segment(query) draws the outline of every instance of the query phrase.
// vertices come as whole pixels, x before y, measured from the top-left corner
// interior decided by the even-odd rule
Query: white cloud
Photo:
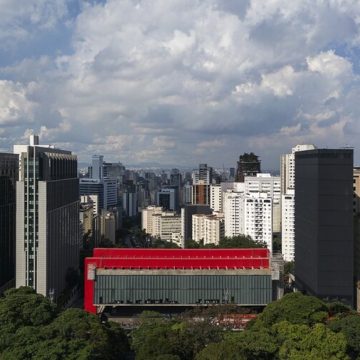
[[[28,99],[28,94],[31,84],[27,87],[25,87],[19,83],[15,83],[11,81],[0,80],[0,125],[5,126],[25,124],[33,121],[33,115],[36,105],[36,104]]]
[[[28,0],[24,1],[4,0],[0,0],[0,40],[2,44],[2,47],[13,47],[15,42],[27,40],[25,39],[34,34],[39,30],[43,30],[45,31],[53,28],[60,20],[65,18],[68,13],[67,0]]]
[[[261,86],[269,89],[273,92],[275,96],[281,97],[293,95],[293,91],[294,84],[298,76],[290,65],[285,66],[285,67],[274,73],[266,74],[262,74],[262,79]]]
[[[104,3],[87,4],[75,21],[72,36],[72,51],[55,57],[42,56],[8,64],[0,69],[0,77],[11,79],[4,95],[0,95],[0,104],[7,104],[0,118],[0,123],[17,123],[7,134],[9,141],[21,136],[26,128],[31,127],[49,141],[74,144],[73,148],[83,157],[97,151],[126,162],[157,161],[184,165],[204,161],[216,164],[233,164],[241,151],[264,151],[271,166],[277,167],[279,152],[288,151],[294,143],[310,141],[336,146],[345,140],[356,143],[360,110],[356,103],[359,88],[357,56],[359,41],[360,3],[354,0],[333,0],[329,2],[318,0],[251,0],[245,1],[227,0],[226,5],[221,0],[155,0],[151,1],[109,0]],[[29,28],[23,24],[28,21],[39,29],[55,26],[60,21],[66,21],[68,1],[39,1],[36,8],[34,0],[29,0],[26,10],[20,9],[17,15],[12,1],[9,7],[9,19],[17,19],[18,29],[29,36]],[[12,27],[13,35],[1,34],[5,27],[0,25],[0,38],[20,37]],[[20,126],[19,119],[33,123]]]
[[[349,76],[352,72],[352,64],[347,60],[342,57],[335,54],[333,50],[329,50],[331,51],[323,52],[313,57],[307,57],[307,62],[309,70],[314,72],[318,72],[327,76],[330,77]]]

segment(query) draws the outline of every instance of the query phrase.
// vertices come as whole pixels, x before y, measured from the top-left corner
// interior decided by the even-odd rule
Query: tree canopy
[[[115,324],[102,324],[96,316],[79,309],[68,309],[58,314],[55,307],[47,298],[37,294],[31,288],[20,288],[7,291],[4,298],[0,299],[0,358],[5,360],[26,359],[35,359],[39,360],[52,359],[56,360],[65,359],[100,359],[109,360],[122,359],[128,347],[127,337],[121,328]]]
[[[218,248],[266,248],[267,246],[265,242],[262,242],[253,240],[250,236],[242,235],[236,235],[238,236],[230,237],[226,237],[220,240]]]
[[[360,360],[360,316],[340,303],[325,303],[317,298],[299,293],[291,293],[268,305],[260,315],[241,332],[232,332],[226,327],[219,326],[216,319],[227,314],[240,313],[233,306],[217,307],[202,310],[198,309],[184,313],[180,316],[169,318],[155,312],[144,312],[139,319],[139,327],[130,332],[131,346],[137,360],[296,360],[304,359],[317,360]],[[31,288],[22,288],[8,290],[0,301],[0,358],[6,360],[30,359],[37,360],[101,360],[124,360],[129,349],[128,338],[122,328],[114,322],[102,323],[98,317],[75,308],[59,312],[48,299],[35,293]]]
[[[336,333],[340,332],[345,336],[349,349],[349,353],[352,358],[360,359],[360,315],[354,313],[350,314],[333,319],[329,324],[329,328]]]
[[[299,324],[312,325],[316,323],[324,322],[328,315],[328,309],[325,303],[316,297],[303,295],[301,292],[287,294],[281,299],[269,304],[259,316],[257,321],[262,325],[269,326],[282,321],[287,321],[293,324]]]
[[[233,237],[227,237],[220,239],[219,243],[218,245],[212,244],[205,244],[201,241],[197,242],[193,240],[189,240],[185,241],[185,248],[266,248],[267,246],[265,242],[255,241],[250,236],[242,235],[238,235]]]
[[[222,331],[216,326],[205,320],[196,322],[192,321],[178,321],[165,319],[161,318],[160,314],[154,313],[147,313],[141,319],[141,323],[138,329],[134,330],[131,335],[132,341],[132,346],[135,351],[137,360],[177,359],[182,360],[194,359],[195,355],[203,349],[207,344],[220,341],[222,338]]]

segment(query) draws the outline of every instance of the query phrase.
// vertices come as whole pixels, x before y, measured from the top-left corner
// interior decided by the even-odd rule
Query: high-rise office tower
[[[339,300],[353,306],[354,279],[353,268],[354,253],[353,224],[353,149],[317,149],[295,152],[295,266],[296,282],[299,288],[310,294],[329,300]]]
[[[177,203],[179,206],[183,204],[183,200],[182,202],[183,196],[182,177],[180,171],[177,169],[175,168],[171,170],[170,177],[170,185],[171,187],[176,189],[177,191]]]
[[[123,193],[122,205],[124,212],[127,216],[132,217],[137,216],[138,212],[138,207],[137,192],[133,192],[129,190],[127,190],[127,191]]]
[[[355,298],[356,296],[355,305],[355,309],[360,313],[360,168],[356,166],[353,170],[353,204],[354,226],[354,269],[355,291]]]
[[[18,167],[19,165],[18,156],[13,154],[0,153],[0,293],[2,292],[2,288],[6,286],[10,281],[14,279],[15,273],[15,242],[16,236],[15,232],[16,208],[16,183],[18,175]]]
[[[182,181],[181,180],[181,174],[179,170],[175,168],[171,170],[170,177],[170,185],[172,186],[176,186],[180,188],[181,186]]]
[[[295,219],[294,215],[295,209],[295,153],[302,151],[311,150],[317,148],[313,145],[309,144],[300,144],[292,148],[292,152],[289,154],[285,154],[281,156],[280,176],[281,180],[281,225],[282,247],[282,253],[285,261],[294,261],[295,253]]]
[[[161,207],[165,210],[167,210],[178,211],[179,207],[178,198],[178,189],[175,185],[174,187],[167,187],[160,189],[157,193],[157,205]]]
[[[183,188],[183,203],[184,205],[193,203],[192,202],[192,185],[188,184],[185,184]]]
[[[92,158],[91,177],[91,178],[96,179],[101,179],[104,177],[103,164],[104,163],[102,155],[93,155]]]
[[[112,178],[94,179],[90,178],[81,178],[79,185],[79,191],[81,196],[89,195],[97,195],[99,200],[99,205],[100,209],[106,210],[117,205],[118,201],[117,190],[117,180]]]
[[[203,183],[209,185],[212,183],[213,172],[212,168],[207,166],[207,164],[199,164],[199,168],[198,169],[193,171],[192,174],[192,180],[193,184]]]
[[[258,156],[251,152],[252,153],[245,153],[239,157],[239,161],[237,162],[236,181],[239,182],[244,182],[245,175],[246,176],[257,176],[255,175],[261,172],[261,162],[258,157]]]
[[[192,204],[197,205],[210,205],[210,186],[212,183],[212,175],[213,173],[212,168],[207,166],[207,164],[200,164],[198,170],[194,170],[192,174]]]
[[[192,186],[192,204],[197,205],[210,205],[210,185],[206,184],[201,181],[198,182],[200,183],[193,185]]]
[[[102,155],[92,155],[92,165],[89,169],[89,178],[80,178],[79,189],[81,196],[88,195],[97,195],[99,199],[99,206],[101,210],[106,210],[117,205],[118,201],[117,178],[108,176],[113,168],[112,164],[104,163]]]
[[[31,136],[30,145],[14,145],[14,153],[19,154],[19,177],[16,188],[17,195],[16,200],[17,211],[16,226],[16,287],[23,286],[30,286],[42,295],[57,298],[66,286],[65,275],[69,268],[77,269],[80,245],[79,232],[79,182],[77,176],[77,158],[70,151],[60,150],[48,145],[39,145],[37,136]]]
[[[123,178],[125,173],[125,166],[121,163],[120,162],[116,163],[112,163],[104,162],[103,165],[103,176],[109,178],[114,178],[118,180],[118,181],[122,181]]]

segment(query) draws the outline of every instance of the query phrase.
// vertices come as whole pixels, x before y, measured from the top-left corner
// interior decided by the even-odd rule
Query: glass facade
[[[216,275],[198,275],[195,271],[193,275],[182,275],[180,269],[178,275],[154,274],[151,273],[147,275],[140,274],[128,275],[96,275],[94,302],[96,304],[178,304],[186,305],[219,304],[232,303],[240,305],[255,305],[260,306],[268,304],[272,298],[272,290],[271,275],[228,275],[223,272]]]
[[[5,284],[14,278],[15,270],[15,239],[16,193],[16,186],[15,186],[18,175],[18,155],[0,153],[0,288]]]
[[[34,153],[34,147],[26,155],[23,160],[24,182],[24,189],[25,193],[24,200],[25,215],[24,220],[24,231],[25,237],[24,246],[26,262],[26,286],[35,287],[36,281],[36,270],[38,239],[38,199],[37,188],[39,177],[39,161],[36,157],[36,153]]]
[[[80,244],[79,235],[79,185],[77,175],[77,158],[69,152],[49,147],[35,146],[31,145],[20,149],[20,175],[17,184],[18,195],[17,200],[18,209],[17,213],[16,236],[16,286],[28,286],[34,288],[37,292],[47,296],[51,296],[56,299],[64,288],[66,271],[71,267],[77,269]]]

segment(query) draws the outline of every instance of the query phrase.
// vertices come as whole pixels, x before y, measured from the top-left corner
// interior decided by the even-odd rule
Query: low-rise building
[[[224,236],[224,217],[222,213],[215,213],[211,215],[197,214],[193,214],[192,227],[192,239],[197,242],[203,242],[204,245],[209,244],[213,244],[218,245],[220,241]]]
[[[160,207],[154,206],[150,206],[142,210],[142,228],[145,232],[153,237],[157,237],[163,240],[170,241],[177,236],[175,234],[182,234],[182,225],[181,216],[175,212],[169,211],[165,211]]]
[[[220,304],[232,304],[238,306],[255,307],[262,308],[273,300],[272,279],[270,263],[270,255],[268,249],[127,249],[94,249],[93,256],[85,259],[85,282],[84,307],[86,311],[97,314],[101,313],[106,307],[119,308],[138,308],[139,311],[153,307],[161,307],[169,311],[175,307],[196,307]],[[113,285],[109,291],[109,283]]]

